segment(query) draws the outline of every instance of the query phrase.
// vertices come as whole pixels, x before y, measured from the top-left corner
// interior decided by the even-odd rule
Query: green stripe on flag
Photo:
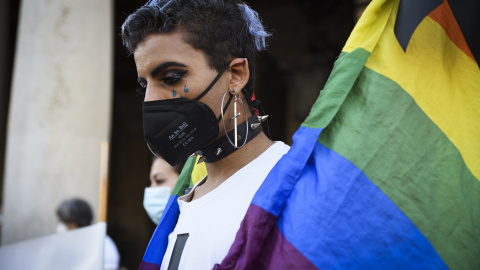
[[[196,161],[196,157],[192,157],[188,158],[175,185],[173,189],[172,194],[176,194],[179,197],[184,195],[185,193],[185,189],[190,186],[191,182],[191,174],[193,170]]]
[[[358,48],[349,53],[342,53],[336,62],[333,70],[326,84],[317,101],[313,106],[309,115],[302,125],[303,126],[311,128],[323,128],[327,126],[335,115],[355,82],[370,54],[371,53],[361,48]]]
[[[411,96],[392,80],[368,68],[364,68],[351,91],[330,125],[320,135],[319,142],[348,159],[364,172],[412,221],[428,239],[448,266],[454,269],[480,269],[480,210],[480,183],[466,166],[458,150],[441,131],[417,105]]]

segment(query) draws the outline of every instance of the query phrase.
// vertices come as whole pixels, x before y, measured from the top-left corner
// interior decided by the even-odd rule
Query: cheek
[[[160,186],[156,181],[152,180],[150,180],[150,187],[155,187]]]
[[[172,175],[169,179],[167,183],[165,184],[171,187],[173,190],[173,188],[175,185],[178,179],[178,176]]]
[[[224,83],[222,83],[222,80],[219,80],[212,88],[200,101],[204,103],[208,106],[210,107],[217,117],[217,118],[221,115],[222,100],[223,98],[223,104],[224,102],[223,106],[227,106],[226,105],[230,96],[228,93],[226,94],[224,100],[223,97],[226,92],[228,92],[228,85]],[[229,109],[230,108],[232,103],[230,103]]]
[[[145,97],[144,101],[149,101],[162,100],[169,99],[173,98],[173,87],[172,89],[168,89],[160,87],[153,85],[148,85],[146,90]]]

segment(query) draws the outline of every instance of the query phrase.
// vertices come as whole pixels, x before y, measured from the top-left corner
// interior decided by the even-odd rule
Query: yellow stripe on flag
[[[406,54],[402,49],[394,34],[393,28],[398,7],[398,1],[396,1],[393,14],[389,19],[386,27],[375,48],[367,61],[366,66],[398,83],[401,87],[413,97],[418,105],[444,133],[460,152],[467,166],[476,178],[480,180],[480,155],[477,150],[480,143],[480,90],[480,71],[477,64],[454,44],[448,37],[444,29],[435,21],[429,17],[425,18],[416,29],[409,43]]]
[[[342,51],[345,52],[350,52],[359,47],[360,47],[370,52],[373,50],[381,36],[388,22],[391,12],[385,12],[385,10],[393,11],[394,7],[394,1],[385,0],[383,1],[374,1],[369,4],[364,12],[367,16],[362,16],[356,25],[349,38],[348,39],[346,44]]]
[[[195,163],[193,170],[191,174],[192,184],[194,185],[199,181],[203,179],[207,174],[207,172],[205,162],[203,162],[199,164],[198,161],[200,157],[200,155],[199,154],[196,158]]]

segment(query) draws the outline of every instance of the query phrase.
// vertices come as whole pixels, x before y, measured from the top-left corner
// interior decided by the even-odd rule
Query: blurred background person
[[[57,232],[62,232],[88,226],[92,223],[93,215],[91,207],[85,200],[78,198],[72,198],[64,201],[57,207],[56,212],[59,222],[57,225]],[[106,234],[104,249],[104,270],[115,270],[119,269],[120,256],[117,248],[113,240]]]
[[[184,166],[184,162],[173,167],[164,160],[154,156],[150,171],[150,186],[145,188],[143,205],[151,220],[152,220],[157,226],[166,206],[171,193],[175,185]],[[201,164],[196,164],[192,173],[192,181],[191,186],[195,185],[200,180],[206,176],[206,170],[205,163],[199,163]]]
[[[158,225],[159,221],[168,201],[171,192],[178,178],[183,167],[183,163],[173,167],[164,160],[154,156],[149,175],[150,181],[150,186],[145,188],[143,205],[151,220]]]

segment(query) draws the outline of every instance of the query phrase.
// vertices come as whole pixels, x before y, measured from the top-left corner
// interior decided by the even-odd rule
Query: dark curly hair
[[[122,26],[122,36],[124,44],[131,54],[136,48],[148,35],[156,33],[166,33],[174,31],[180,31],[184,33],[185,42],[205,53],[209,66],[218,71],[225,67],[234,57],[247,58],[249,65],[250,78],[245,87],[244,92],[250,105],[253,92],[255,76],[255,67],[254,63],[256,50],[260,50],[266,47],[265,40],[269,35],[264,29],[256,12],[251,9],[244,3],[238,0],[159,0],[150,1],[130,15],[128,17]]]

